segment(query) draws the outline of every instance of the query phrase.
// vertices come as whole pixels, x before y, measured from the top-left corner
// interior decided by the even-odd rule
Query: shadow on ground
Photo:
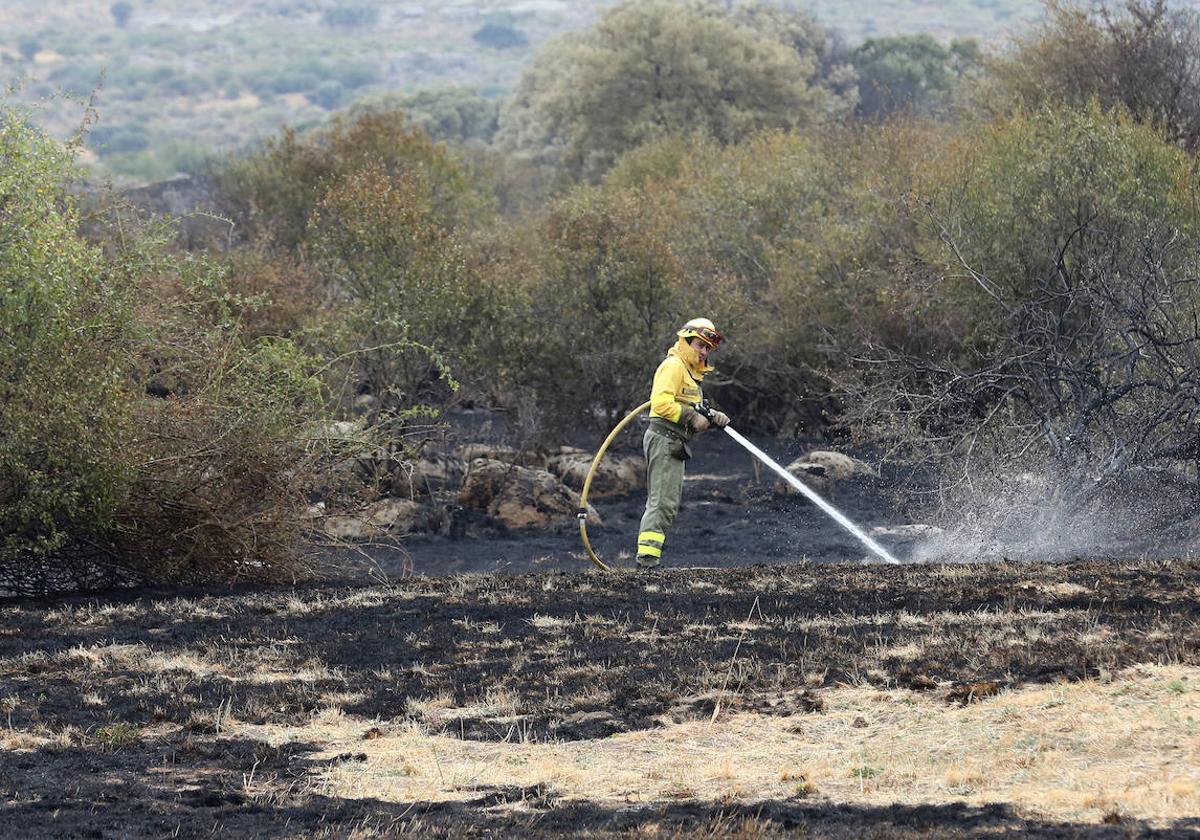
[[[1032,821],[1001,807],[858,808],[808,800],[760,805],[673,803],[615,808],[559,800],[552,790],[480,790],[467,805],[325,800],[315,782],[314,744],[275,746],[230,738],[222,722],[299,726],[327,707],[364,720],[415,721],[429,730],[478,741],[512,738],[582,740],[711,715],[713,689],[724,688],[723,709],[783,715],[822,714],[822,690],[841,683],[912,688],[948,703],[973,703],[984,689],[1082,679],[1141,663],[1200,664],[1200,566],[1197,562],[1117,561],[1042,565],[879,567],[838,564],[671,570],[656,573],[492,575],[408,579],[381,586],[328,585],[263,591],[146,593],[0,605],[0,722],[6,724],[10,749],[0,753],[0,834],[7,836],[193,836],[215,830],[250,835],[342,836],[361,826],[387,833],[400,826],[442,837],[463,834],[545,836],[564,830],[673,836],[672,831],[758,836],[801,831],[833,837],[998,834],[1030,836],[1169,836],[1200,831],[1195,820],[1158,833],[1138,825],[1091,826]],[[421,701],[440,697],[436,717],[424,717]],[[507,698],[504,708],[487,707],[496,696]]]
[[[1111,838],[1189,838],[1200,832],[1200,819],[1183,819],[1164,829],[1126,820],[1103,826],[1024,817],[1006,805],[938,805],[863,807],[810,800],[743,803],[666,802],[621,806],[563,800],[549,788],[482,787],[469,791],[464,801],[435,803],[330,798],[313,790],[308,774],[331,763],[309,758],[316,747],[304,743],[273,747],[260,742],[220,738],[201,744],[174,741],[125,747],[107,753],[75,748],[0,756],[0,785],[6,804],[0,812],[0,835],[14,837],[102,838],[231,836],[278,837],[317,837],[418,835],[430,837],[501,836],[532,838],[582,834],[592,837],[748,837],[906,838],[991,836]]]

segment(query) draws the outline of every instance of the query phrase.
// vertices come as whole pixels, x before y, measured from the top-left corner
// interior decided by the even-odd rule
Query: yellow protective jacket
[[[686,339],[680,338],[674,346],[669,349],[666,357],[655,372],[651,394],[651,416],[678,426],[679,431],[689,434],[684,424],[692,410],[689,406],[703,399],[700,383],[706,373],[715,369],[700,362],[697,351],[687,343]]]

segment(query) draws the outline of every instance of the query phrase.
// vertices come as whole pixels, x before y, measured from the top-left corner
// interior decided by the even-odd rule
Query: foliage
[[[299,249],[304,242],[311,215],[328,187],[368,164],[401,181],[412,175],[428,183],[433,208],[442,223],[450,226],[480,210],[484,200],[473,193],[462,165],[445,149],[432,142],[424,132],[410,127],[403,113],[393,112],[365,112],[352,120],[336,119],[330,126],[303,135],[288,127],[279,137],[268,140],[257,152],[223,161],[212,173],[219,204],[237,223],[245,238],[266,240],[290,250]]]
[[[21,110],[0,107],[0,377],[3,409],[0,419],[0,586],[13,589],[37,585],[36,566],[78,538],[94,538],[113,524],[132,465],[124,452],[132,412],[122,387],[127,367],[125,352],[131,327],[128,295],[108,273],[99,253],[75,237],[76,211],[62,184],[72,170],[71,154],[39,133]]]
[[[322,22],[331,27],[363,27],[375,24],[379,18],[379,9],[374,6],[362,4],[346,4],[324,9],[321,16]]]
[[[221,266],[199,258],[175,259],[164,250],[167,232],[151,227],[112,244],[113,256],[140,290],[140,335],[135,351],[143,381],[153,382],[160,397],[144,396],[137,405],[137,422],[127,446],[136,457],[136,470],[114,524],[114,554],[136,579],[179,583],[292,580],[314,573],[315,556],[303,523],[308,494],[320,481],[324,451],[320,445],[325,403],[316,361],[287,339],[246,336],[235,314],[245,303],[232,294]]]
[[[722,142],[731,142],[762,127],[793,127],[815,122],[824,107],[824,94],[812,81],[817,67],[813,57],[744,26],[711,3],[657,1],[621,4],[606,12],[589,32],[560,38],[539,53],[502,116],[502,140],[511,147],[537,155],[545,150],[560,151],[569,169],[592,177],[606,170],[624,152],[646,142],[677,132],[703,132]]]
[[[854,400],[857,417],[876,420],[873,431],[925,456],[948,456],[963,474],[982,474],[988,466],[1043,468],[1047,488],[1075,508],[1090,503],[1134,470],[1195,456],[1196,370],[1200,370],[1200,336],[1194,320],[1200,293],[1194,161],[1161,140],[1151,129],[1108,116],[1096,104],[1086,109],[1020,114],[979,129],[952,149],[922,181],[911,209],[926,222],[926,262],[914,248],[908,272],[926,287],[920,296],[900,303],[911,334],[934,330],[945,338],[917,353],[863,329],[849,340],[875,362],[859,370],[868,384]]]
[[[977,75],[982,57],[977,42],[970,40],[955,40],[946,47],[927,34],[868,39],[852,53],[852,59],[858,78],[859,97],[856,113],[865,119],[881,119],[901,111],[919,114],[945,114],[950,106],[956,85],[963,76]]]
[[[488,99],[471,90],[454,87],[421,90],[401,95],[392,94],[382,97],[365,99],[350,110],[350,115],[373,111],[398,111],[404,113],[409,124],[422,130],[434,140],[460,142],[470,141],[491,142],[498,128],[500,102]]]
[[[518,385],[528,391],[547,429],[560,432],[580,422],[595,422],[607,429],[632,406],[645,400],[652,371],[674,340],[673,332],[684,317],[686,292],[680,266],[660,232],[647,222],[647,201],[629,192],[583,188],[556,203],[541,222],[538,238],[532,243],[538,256],[534,273],[524,290],[525,305],[516,314],[506,342]]]
[[[77,234],[78,212],[63,186],[74,171],[70,152],[32,129],[21,110],[0,109],[0,288],[0,370],[5,410],[0,417],[0,586],[10,592],[34,593],[124,581],[179,582],[292,579],[311,570],[303,547],[305,492],[316,480],[322,452],[310,444],[319,429],[325,401],[313,360],[284,338],[254,340],[242,331],[235,314],[251,305],[230,293],[220,267],[199,257],[171,253],[167,228],[144,224],[118,205],[101,215],[98,244],[88,244]]]
[[[131,3],[126,0],[118,0],[118,2],[113,3],[109,9],[117,26],[123,28],[127,25],[133,11],[133,7]]]
[[[495,23],[487,23],[472,35],[473,40],[482,45],[490,48],[502,50],[523,47],[528,44],[528,39],[521,31],[511,26]]]
[[[312,255],[324,282],[346,302],[341,330],[357,349],[351,354],[354,388],[377,399],[372,419],[378,426],[426,402],[441,403],[447,398],[446,385],[453,389],[438,348],[454,348],[456,361],[469,354],[472,336],[471,302],[464,280],[462,255],[452,232],[442,223],[432,183],[423,170],[411,170],[393,173],[380,166],[367,164],[351,172],[326,190],[310,217],[308,237]]]
[[[1200,148],[1200,15],[1192,8],[1171,8],[1166,0],[1128,0],[1116,9],[1108,2],[1087,6],[1056,0],[1047,3],[1047,20],[1012,53],[996,58],[992,71],[995,82],[982,90],[989,107],[1014,101],[1033,108],[1042,103],[1067,103],[1080,107],[1095,99],[1106,107],[1123,106],[1139,119],[1159,127],[1169,139],[1192,151]]]
[[[887,274],[896,242],[908,236],[896,213],[892,197],[903,191],[917,159],[936,152],[941,140],[929,126],[920,123],[888,126],[886,131],[831,130],[810,136],[766,131],[729,148],[706,140],[673,140],[646,147],[624,158],[607,178],[606,185],[631,185],[645,193],[651,211],[690,282],[693,309],[709,311],[731,338],[715,358],[719,373],[711,390],[721,404],[738,415],[740,424],[782,433],[814,433],[828,424],[821,416],[828,403],[828,385],[822,380],[832,332],[845,323],[886,316],[886,305],[878,304],[872,288],[875,273]]]

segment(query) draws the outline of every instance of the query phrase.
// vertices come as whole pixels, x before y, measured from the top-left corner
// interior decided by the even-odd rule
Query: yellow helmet
[[[718,331],[712,321],[706,318],[692,318],[676,334],[681,338],[687,339],[693,337],[698,337],[713,349],[724,340],[723,335]]]

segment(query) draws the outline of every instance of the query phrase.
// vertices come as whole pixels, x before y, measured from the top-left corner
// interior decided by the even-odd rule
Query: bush
[[[0,205],[6,209],[0,218],[0,387],[4,409],[0,414],[0,588],[12,592],[36,591],[65,584],[73,577],[92,578],[90,569],[52,559],[83,543],[99,546],[113,526],[135,465],[127,453],[133,410],[124,386],[132,328],[129,291],[112,282],[99,252],[77,239],[75,208],[61,186],[73,171],[70,154],[30,126],[22,112],[5,106],[0,109]]]
[[[378,21],[379,11],[375,6],[356,5],[344,5],[325,9],[322,13],[322,22],[331,27],[345,28],[364,27],[373,25]]]
[[[338,313],[344,320],[340,332],[352,342],[350,372],[356,390],[374,395],[377,400],[376,422],[396,420],[419,405],[443,403],[454,388],[447,376],[441,353],[449,349],[460,359],[471,345],[472,323],[461,252],[452,233],[440,223],[430,180],[420,169],[394,173],[368,164],[347,174],[326,190],[311,215],[308,242],[326,284],[347,303]]]
[[[141,151],[147,149],[151,143],[151,135],[143,125],[110,125],[100,124],[91,128],[88,134],[88,145],[102,155],[116,154]]]
[[[325,80],[309,93],[310,100],[321,107],[330,110],[335,109],[342,101],[345,95],[345,88],[341,83],[335,80]]]
[[[529,40],[520,30],[507,25],[492,23],[488,23],[475,32],[472,37],[479,44],[494,49],[512,49],[527,46]]]
[[[286,339],[256,339],[243,333],[236,314],[249,305],[231,292],[221,268],[200,258],[171,253],[169,230],[144,226],[119,207],[95,217],[111,221],[113,233],[92,246],[78,237],[75,204],[61,185],[73,175],[70,153],[31,128],[21,112],[0,109],[0,201],[6,209],[0,220],[0,384],[5,410],[0,415],[0,589],[13,594],[106,586],[119,581],[166,583],[291,579],[312,572],[303,517],[307,491],[317,483],[324,398],[315,362]]]
[[[542,221],[538,237],[528,244],[535,249],[534,272],[524,287],[524,303],[507,332],[506,347],[515,386],[522,389],[540,416],[544,433],[560,434],[583,421],[606,429],[633,407],[647,399],[652,374],[685,317],[683,273],[665,238],[648,219],[651,215],[647,202],[631,192],[582,188],[556,203]]]
[[[896,315],[905,326],[898,338],[869,328],[856,332],[847,343],[876,362],[859,370],[864,386],[852,404],[872,436],[890,441],[913,456],[952,463],[958,473],[981,477],[994,470],[1032,473],[1069,510],[1089,505],[1139,468],[1177,469],[1196,454],[1194,386],[1186,372],[1200,368],[1200,336],[1192,314],[1200,293],[1200,227],[1191,175],[1195,163],[1147,128],[1093,106],[1078,110],[1045,110],[1004,119],[971,132],[921,178],[912,208],[924,240],[914,240],[902,277],[911,291],[894,295]],[[922,334],[934,337],[922,346],[911,339]]]
[[[305,238],[312,212],[328,186],[365,165],[380,166],[390,174],[402,178],[406,172],[421,172],[429,185],[433,205],[441,224],[452,226],[463,217],[479,212],[484,206],[483,198],[473,190],[464,167],[447,150],[433,143],[426,134],[409,126],[402,112],[366,113],[352,120],[336,119],[330,126],[302,135],[288,128],[277,138],[267,141],[259,151],[227,160],[215,168],[213,176],[218,202],[249,239],[264,238],[290,251],[299,247]]]
[[[234,315],[236,300],[228,294],[225,274],[202,261],[166,262],[157,277],[143,277],[143,323],[152,324],[138,349],[144,378],[162,398],[144,396],[137,410],[137,435],[131,442],[138,466],[115,522],[113,543],[136,579],[177,583],[294,580],[317,572],[315,555],[303,522],[309,494],[318,484],[320,446],[324,401],[316,362],[286,339],[251,339],[243,333]]]

